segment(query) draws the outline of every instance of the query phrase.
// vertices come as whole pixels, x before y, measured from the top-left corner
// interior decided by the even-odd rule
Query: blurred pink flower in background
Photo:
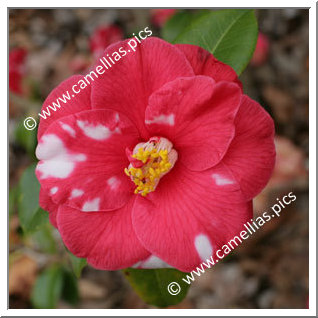
[[[83,55],[77,55],[70,61],[69,66],[70,70],[74,73],[84,73],[89,67],[91,63],[90,59],[87,57]]]
[[[94,31],[89,40],[89,44],[91,52],[93,53],[96,58],[99,58],[103,53],[106,47],[115,42],[116,42],[120,41],[123,37],[123,33],[121,29],[117,26],[115,25],[111,25],[107,26],[103,25],[98,27],[94,30]]]
[[[300,148],[294,145],[290,140],[285,137],[280,136],[276,136],[275,138],[276,152],[277,150],[276,162],[273,175],[270,182],[273,185],[279,185],[284,183],[288,183],[299,178],[307,177],[307,172],[305,168],[305,155]]]
[[[259,33],[258,38],[256,46],[253,57],[252,56],[251,64],[254,66],[259,66],[265,63],[268,57],[269,49],[269,41],[268,37],[264,34],[260,32]]]
[[[151,10],[151,23],[158,27],[162,27],[166,21],[176,13],[177,9],[155,9]]]
[[[15,48],[10,51],[9,56],[9,90],[17,94],[23,94],[22,84],[22,80],[25,73],[25,61],[27,54],[27,50],[23,48]]]

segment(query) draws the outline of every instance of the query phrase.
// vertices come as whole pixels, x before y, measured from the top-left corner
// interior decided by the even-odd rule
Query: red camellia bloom
[[[132,52],[125,56],[52,116],[40,122],[38,134],[39,143],[36,152],[39,162],[35,171],[41,184],[40,205],[49,212],[51,222],[57,227],[65,244],[71,252],[80,257],[87,258],[88,263],[99,269],[114,270],[128,267],[147,268],[171,266],[183,271],[190,271],[208,258],[243,229],[243,224],[252,218],[252,199],[259,193],[269,180],[275,162],[274,126],[271,118],[258,103],[243,94],[241,85],[233,69],[217,60],[208,51],[193,45],[173,45],[157,38],[147,38]],[[43,106],[45,108],[84,77],[78,75],[65,80],[49,95]],[[128,41],[121,41],[107,48],[104,56],[122,47],[129,52]]]
[[[106,48],[111,44],[119,41],[123,38],[123,34],[121,29],[117,26],[115,25],[111,25],[109,26],[100,26],[96,28],[89,40],[89,44],[91,52],[93,53],[96,58],[100,57],[103,53],[105,49]]]
[[[15,48],[10,51],[9,56],[9,89],[13,92],[17,94],[22,94],[23,92],[22,85],[22,81],[25,70],[24,67],[25,60],[27,55],[27,51],[25,49],[21,48]]]

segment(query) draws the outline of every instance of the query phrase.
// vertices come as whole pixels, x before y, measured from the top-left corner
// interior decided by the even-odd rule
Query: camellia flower
[[[177,9],[152,9],[151,12],[151,21],[154,25],[158,27],[162,27],[168,19],[174,15],[177,11]]]
[[[119,41],[122,40],[123,36],[122,30],[117,26],[116,25],[112,25],[106,26],[102,25],[95,29],[95,30],[89,40],[89,44],[91,52],[94,54],[95,58],[99,58],[103,53],[107,47],[111,44]]]
[[[87,258],[88,263],[99,269],[114,270],[130,267],[149,268],[172,266],[182,271],[190,271],[208,258],[243,229],[243,224],[252,218],[252,199],[259,193],[269,180],[275,162],[274,126],[271,118],[258,103],[243,94],[241,84],[232,68],[218,61],[208,51],[193,45],[173,45],[157,38],[146,38],[135,51],[128,54],[51,116],[40,122],[38,133],[39,143],[36,152],[39,162],[35,171],[41,184],[40,205],[49,212],[50,220],[58,229],[65,244],[71,252],[80,257]],[[82,78],[79,74],[66,80],[53,90],[44,103],[43,110]],[[123,41],[106,48],[105,56],[121,47],[129,51],[128,41]]]

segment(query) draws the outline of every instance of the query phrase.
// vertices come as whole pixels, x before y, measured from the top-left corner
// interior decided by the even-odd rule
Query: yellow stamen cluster
[[[143,162],[143,166],[139,168],[132,167],[128,168],[125,168],[126,175],[130,177],[137,187],[136,188],[134,193],[143,195],[141,196],[145,196],[150,192],[154,191],[155,188],[163,174],[167,173],[171,167],[171,164],[168,159],[168,150],[158,150],[154,148],[151,150],[146,150],[142,148],[139,148],[137,153],[131,156]]]

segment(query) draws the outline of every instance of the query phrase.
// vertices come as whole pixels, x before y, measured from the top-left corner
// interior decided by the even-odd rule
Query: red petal
[[[167,84],[153,94],[149,99],[149,104],[146,110],[146,122],[149,132],[153,135],[159,135],[167,138],[174,144],[174,148],[178,151],[179,158],[189,169],[197,171],[203,170],[211,167],[217,164],[223,157],[235,133],[234,119],[240,104],[241,96],[241,91],[237,84],[226,82],[222,82],[215,84],[211,78],[206,76],[195,76],[197,77],[180,78]]]
[[[197,172],[191,171],[178,162],[172,171],[162,178],[156,190],[144,198],[139,196],[136,201],[133,210],[133,225],[138,237],[146,249],[170,265],[182,271],[191,271],[203,261],[208,258],[243,229],[243,225],[252,217],[251,203],[246,203],[242,195],[239,187],[232,175],[222,164],[208,170]]]
[[[244,95],[238,112],[235,120],[236,134],[226,154],[222,160],[232,172],[234,176],[239,183],[244,194],[247,200],[251,199],[257,195],[266,185],[272,173],[275,162],[275,151],[274,138],[275,130],[273,120],[265,110],[255,101]]]
[[[53,202],[50,195],[48,190],[41,188],[40,190],[39,199],[39,203],[40,207],[49,213],[49,218],[50,222],[53,226],[57,228],[56,218],[58,207],[58,205]]]
[[[82,111],[91,109],[91,103],[90,99],[91,89],[89,85],[81,90],[78,94],[74,94],[72,90],[73,85],[77,85],[80,80],[84,80],[82,75],[76,75],[72,76],[64,81],[51,92],[44,102],[40,114],[47,119],[40,117],[40,122],[38,130],[38,139],[43,135],[46,130],[52,123],[61,118]],[[63,103],[59,98],[63,98],[63,94],[67,95],[67,91],[69,93],[70,101],[65,96],[64,100],[67,102]],[[57,104],[57,99],[59,101],[60,109],[52,103]],[[76,88],[77,91],[79,91],[79,84]],[[56,111],[52,110],[56,108]],[[45,115],[49,113],[49,116]]]
[[[143,139],[147,140],[151,137],[145,129],[144,120],[144,112],[150,95],[164,84],[181,76],[193,76],[193,72],[191,67],[183,54],[176,48],[172,45],[162,40],[152,37],[144,40],[136,47],[134,52],[128,44],[133,44],[134,39],[123,41],[110,46],[105,52],[104,56],[109,61],[107,54],[111,57],[113,52],[118,52],[122,51],[131,52],[124,55],[119,53],[122,57],[110,68],[105,71],[105,73],[92,83],[92,102],[93,108],[107,108],[121,111],[127,115],[136,125]],[[98,65],[102,65],[100,61]]]
[[[58,211],[57,221],[59,231],[66,246],[72,253],[79,257],[87,258],[88,263],[99,269],[108,270],[116,270],[129,267],[150,255],[148,251],[143,248],[136,236],[132,227],[131,216],[131,211],[134,198],[125,206],[117,211],[96,213],[96,212],[87,213],[65,206],[61,206]]]
[[[126,204],[133,191],[133,184],[124,172],[124,168],[128,166],[129,162],[125,154],[125,147],[132,147],[138,143],[138,132],[132,123],[124,116],[111,110],[91,110],[71,115],[53,123],[41,138],[36,151],[39,161],[36,171],[37,176],[42,186],[50,190],[53,201],[58,204],[66,203],[70,206],[85,211],[91,211],[110,210],[119,208]]]
[[[238,84],[242,89],[242,85],[237,76],[236,72],[228,65],[223,63],[215,58],[211,53],[204,49],[198,46],[187,44],[176,44],[175,46],[181,51],[182,51],[190,63],[196,75],[204,75],[212,77],[216,82],[221,81],[230,81]]]

